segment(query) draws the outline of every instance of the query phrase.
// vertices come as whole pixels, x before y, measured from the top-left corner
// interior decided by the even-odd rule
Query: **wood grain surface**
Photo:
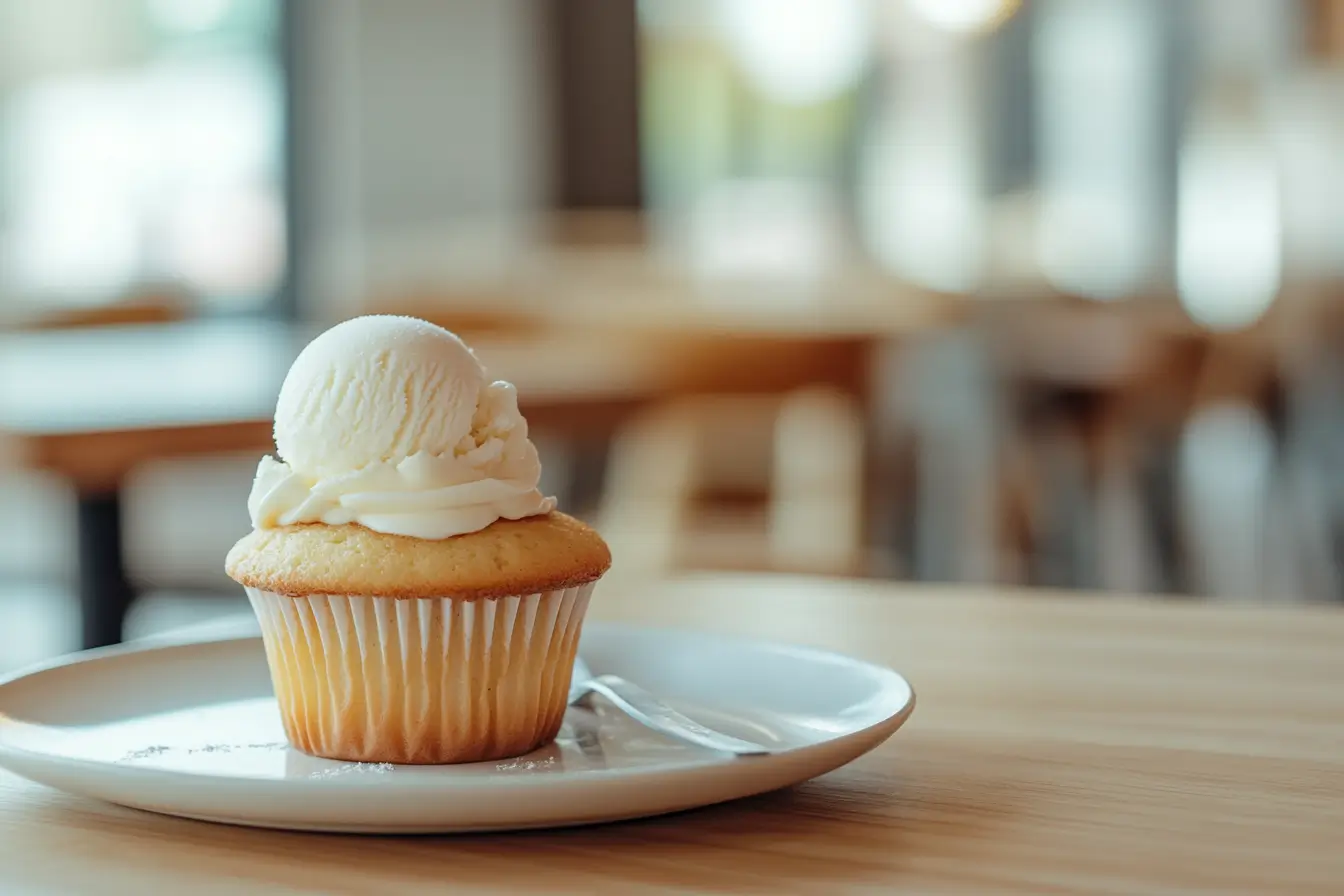
[[[704,575],[661,585],[624,582],[615,574],[595,598],[595,615],[606,619],[703,628],[822,645],[893,665],[912,679],[921,700],[911,722],[882,748],[844,769],[785,792],[665,818],[578,830],[485,836],[365,838],[256,831],[162,818],[69,797],[0,772],[0,893],[24,893],[308,893],[545,892],[626,894],[652,891],[833,893],[1341,893],[1344,881],[1344,613],[1327,608],[1261,609],[1095,596],[981,591],[783,577]]]

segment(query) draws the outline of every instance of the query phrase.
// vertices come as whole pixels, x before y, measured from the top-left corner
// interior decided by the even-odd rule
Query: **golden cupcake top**
[[[571,588],[597,580],[611,565],[611,553],[602,538],[584,523],[558,512],[516,520],[500,520],[483,529],[439,541],[376,532],[359,525],[304,524],[253,531],[234,546],[225,561],[228,574],[244,586],[287,595],[348,594],[407,599],[451,596],[484,599]]]

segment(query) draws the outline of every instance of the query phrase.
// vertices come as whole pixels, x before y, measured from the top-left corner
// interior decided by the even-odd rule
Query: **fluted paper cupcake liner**
[[[260,621],[265,648],[285,729],[293,747],[317,756],[354,761],[429,764],[480,761],[524,754],[554,739],[562,723],[578,641],[593,582],[576,588],[494,599],[432,598],[408,599],[362,596],[289,596],[248,588],[248,595]]]

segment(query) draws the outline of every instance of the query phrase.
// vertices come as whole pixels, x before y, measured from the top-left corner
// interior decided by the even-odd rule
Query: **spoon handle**
[[[646,691],[626,680],[614,675],[604,675],[584,681],[582,687],[590,692],[599,694],[635,720],[656,731],[709,749],[744,756],[769,754],[771,750],[761,745],[710,729],[681,714]]]

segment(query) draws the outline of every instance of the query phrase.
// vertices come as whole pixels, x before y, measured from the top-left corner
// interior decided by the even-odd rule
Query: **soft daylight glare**
[[[197,32],[206,31],[218,25],[228,13],[232,0],[152,0],[147,4],[153,17],[165,26],[183,32]]]
[[[1047,14],[1036,37],[1032,84],[1037,102],[1035,137],[1038,146],[1041,199],[1038,251],[1042,274],[1057,287],[1095,299],[1118,299],[1140,288],[1151,275],[1157,252],[1162,128],[1156,32],[1151,16],[1131,0],[1105,0],[1083,4],[1065,0],[1047,0],[1040,9]]]
[[[1212,137],[1193,142],[1182,152],[1179,170],[1179,202],[1177,240],[1177,279],[1182,303],[1194,319],[1214,329],[1233,329],[1254,323],[1271,306],[1279,290],[1281,275],[1280,195],[1274,160],[1267,148],[1249,141],[1242,144]]]
[[[968,33],[985,30],[1001,23],[1013,14],[1020,4],[1020,0],[905,0],[910,11],[929,24],[941,30],[957,33]]]
[[[753,82],[767,94],[786,104],[803,105],[827,101],[855,83],[870,55],[869,5],[859,0],[793,0],[787,6],[788,14],[783,14],[780,6],[770,0],[734,0],[721,4],[722,28]]]

